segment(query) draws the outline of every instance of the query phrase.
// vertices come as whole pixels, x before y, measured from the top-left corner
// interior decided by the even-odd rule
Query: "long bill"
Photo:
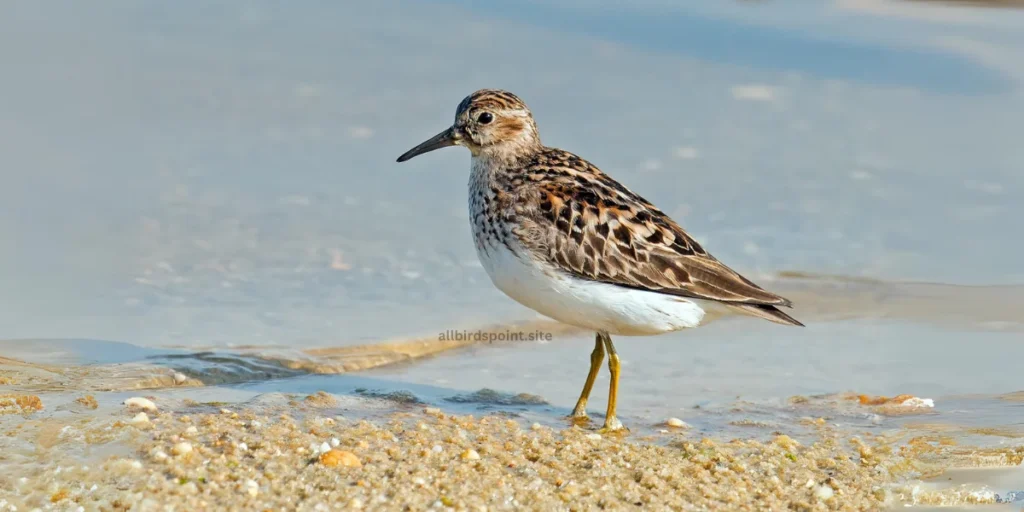
[[[460,138],[456,133],[453,127],[451,127],[416,146],[405,153],[398,157],[397,162],[404,162],[418,155],[446,147],[460,144]]]

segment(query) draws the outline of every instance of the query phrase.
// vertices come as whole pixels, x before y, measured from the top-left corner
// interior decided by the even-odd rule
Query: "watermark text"
[[[447,330],[438,334],[438,341],[467,341],[484,343],[485,342],[501,342],[508,341],[513,342],[550,341],[554,338],[552,333],[538,330],[532,331],[484,331],[462,330]]]

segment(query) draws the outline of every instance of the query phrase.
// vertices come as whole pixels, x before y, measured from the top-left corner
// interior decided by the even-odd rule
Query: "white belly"
[[[652,335],[699,326],[706,312],[700,305],[684,298],[573,278],[552,269],[546,269],[525,256],[519,258],[505,246],[500,244],[478,251],[482,264],[496,287],[521,304],[555,320],[580,327],[620,335]]]

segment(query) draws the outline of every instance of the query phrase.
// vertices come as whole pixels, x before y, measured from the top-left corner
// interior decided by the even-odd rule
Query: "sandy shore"
[[[74,366],[31,363],[0,357],[0,511],[53,510],[325,510],[365,508],[375,510],[591,510],[595,509],[772,510],[876,510],[903,506],[996,504],[1024,480],[1022,431],[1011,426],[986,427],[946,424],[928,408],[905,406],[917,398],[906,394],[890,398],[846,394],[790,397],[783,409],[794,420],[761,424],[764,415],[737,402],[729,432],[656,424],[638,424],[626,435],[600,435],[594,425],[573,426],[547,409],[542,399],[528,401],[547,413],[520,414],[526,406],[492,397],[477,404],[494,411],[485,416],[466,416],[466,405],[451,397],[425,406],[409,393],[278,393],[293,374],[349,371],[385,361],[415,358],[428,344],[414,340],[377,349],[360,347],[328,354],[327,369],[277,364],[274,359],[212,353],[193,356],[205,373],[179,365],[180,372],[149,362]],[[920,417],[898,429],[874,428],[869,433],[851,426],[851,418]],[[276,383],[271,392],[242,391],[219,385],[253,374]],[[992,398],[1010,405],[1021,400],[1018,392]],[[999,482],[1000,497],[980,481]],[[1010,498],[1019,508],[1024,493]]]
[[[894,438],[857,438],[832,430],[824,420],[808,420],[817,426],[817,440],[804,445],[782,434],[765,441],[703,439],[682,428],[666,428],[657,435],[601,435],[590,428],[528,425],[504,416],[451,416],[436,408],[412,407],[397,411],[393,402],[318,393],[304,397],[281,395],[245,405],[166,402],[154,411],[144,399],[105,407],[85,398],[74,402],[82,414],[33,421],[31,409],[4,423],[0,510],[165,510],[330,510],[339,509],[420,510],[434,507],[461,510],[723,509],[732,510],[874,510],[902,504],[995,503],[994,495],[957,489],[929,490],[916,479],[939,472],[956,451],[974,458],[988,456],[992,465],[1019,465],[1024,449],[989,450],[989,454],[958,448],[939,439],[921,438],[897,445]],[[369,420],[342,413],[356,409],[380,411]]]

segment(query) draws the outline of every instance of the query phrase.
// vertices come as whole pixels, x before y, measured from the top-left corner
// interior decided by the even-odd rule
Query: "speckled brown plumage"
[[[760,287],[717,260],[662,211],[585,160],[569,152],[542,145],[533,115],[523,101],[510,92],[488,89],[475,92],[458,104],[454,125],[398,157],[399,163],[430,151],[453,145],[467,146],[473,156],[469,184],[469,209],[475,245],[483,267],[496,287],[525,306],[566,323],[592,329],[597,333],[588,377],[572,416],[579,421],[587,419],[586,404],[603,358],[608,355],[611,378],[604,430],[613,431],[623,428],[615,414],[620,366],[611,336],[657,334],[700,326],[710,303],[782,324],[803,325],[777,307],[791,307],[791,302]]]
[[[472,222],[483,223],[482,232],[507,245],[509,241],[497,226],[498,221],[511,228],[511,234],[536,257],[575,277],[661,293],[720,302],[749,314],[784,324],[803,325],[776,307],[791,307],[791,301],[765,290],[714,258],[677,223],[649,202],[618,182],[589,162],[567,151],[542,145],[538,142],[530,151],[508,156],[506,162],[480,174],[488,183],[471,183],[471,203],[477,201]],[[459,106],[456,118],[471,121],[476,112],[486,109],[526,108],[524,103],[511,93],[485,90],[466,98]],[[535,127],[531,114],[526,122]]]

